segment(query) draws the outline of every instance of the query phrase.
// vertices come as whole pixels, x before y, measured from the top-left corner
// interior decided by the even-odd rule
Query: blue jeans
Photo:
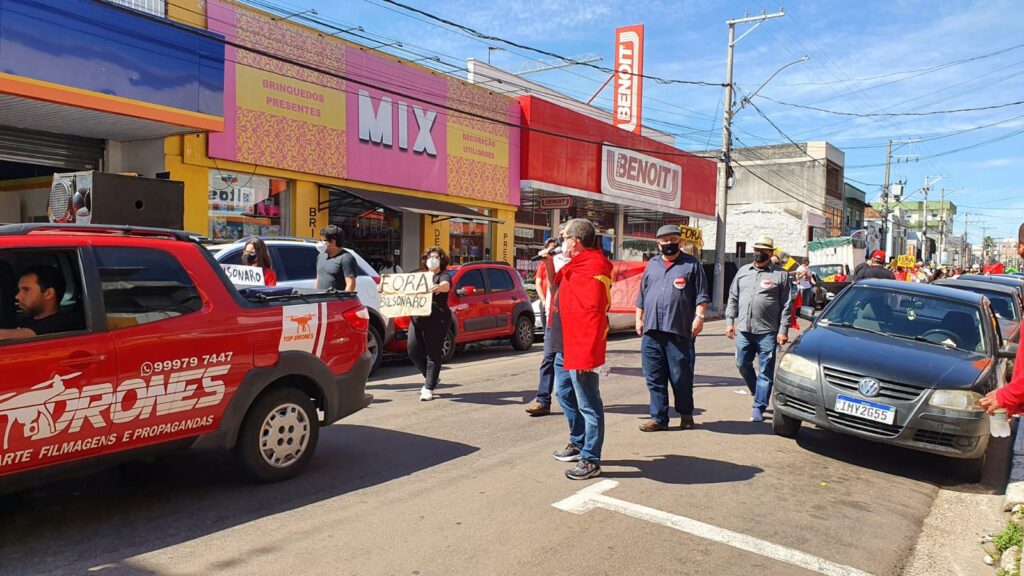
[[[812,286],[811,288],[801,289],[801,293],[802,303],[803,306],[814,306],[813,300],[814,296],[814,289]]]
[[[671,383],[676,412],[681,416],[692,416],[694,411],[693,392],[693,338],[685,337],[661,331],[652,330],[645,333],[642,340],[642,366],[650,396],[650,416],[657,422],[664,425],[669,424],[668,403],[668,388]]]
[[[539,370],[539,381],[536,401],[545,407],[550,408],[552,399],[552,391],[554,386],[555,376],[555,358],[556,354],[552,348],[550,327],[545,327],[544,352],[541,364]]]
[[[736,332],[736,365],[743,379],[754,398],[753,406],[762,410],[767,409],[771,394],[774,378],[777,344],[777,333],[756,334],[745,332]],[[756,355],[759,362],[759,369],[756,375],[753,364]]]
[[[557,353],[554,364],[555,378],[555,391],[568,423],[570,431],[569,442],[581,450],[581,459],[596,464],[600,464],[605,428],[604,408],[599,389],[599,374],[595,372],[568,371],[563,368],[564,362],[562,353]]]

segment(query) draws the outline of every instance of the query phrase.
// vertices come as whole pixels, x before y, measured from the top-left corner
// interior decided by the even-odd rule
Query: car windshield
[[[933,296],[906,293],[875,287],[855,286],[845,292],[829,309],[819,322],[823,325],[840,326],[880,333],[895,337],[920,341],[957,349],[987,354],[988,346],[981,321],[980,308],[968,304]]]

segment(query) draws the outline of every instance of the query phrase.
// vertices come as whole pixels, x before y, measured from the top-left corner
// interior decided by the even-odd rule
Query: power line
[[[987,58],[1015,50],[1024,47],[1024,43],[1022,43],[992,52],[973,57],[950,62],[919,69],[893,72],[870,77],[855,78],[839,82],[845,82],[856,83],[882,79],[894,76],[901,75],[911,74],[913,75],[893,81],[872,86],[867,89],[872,89],[899,82],[940,70],[970,62]],[[798,82],[800,83],[777,84],[776,87],[791,87],[813,85],[823,85],[828,83],[820,82]]]
[[[1024,104],[1024,100],[980,107],[921,112],[871,113],[856,113],[852,112],[831,110],[805,105],[791,103],[778,100],[762,95],[755,96],[783,105],[796,108],[807,109],[824,113],[844,116],[861,117],[895,117],[918,116],[926,116],[980,111],[1004,108]]]
[[[521,49],[534,52],[572,64],[589,67],[610,74],[623,74],[646,79],[662,84],[679,84],[718,87],[724,87],[724,83],[718,83],[699,81],[669,79],[632,72],[619,71],[612,68],[601,66],[591,63],[582,62],[556,53],[522,44],[499,37],[486,34],[464,25],[446,19],[408,5],[392,0],[380,0],[387,3],[418,14],[436,21],[461,30],[482,39],[494,42],[498,42]]]

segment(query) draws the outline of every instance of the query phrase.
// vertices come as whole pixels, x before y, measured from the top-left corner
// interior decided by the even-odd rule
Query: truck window
[[[77,256],[73,251],[0,250],[0,331],[20,327],[33,329],[39,337],[55,333],[73,332],[85,329],[85,315],[82,303],[82,290],[83,282]],[[27,274],[34,274],[37,284],[39,274],[46,275],[48,270],[54,276],[48,282],[58,279],[63,284],[56,299],[56,311],[47,322],[34,321],[30,311],[20,309],[16,302],[21,278]],[[44,303],[37,300],[28,304],[46,307]]]
[[[175,257],[163,251],[145,248],[97,247],[95,251],[102,289],[108,327],[112,330],[130,327],[175,317],[198,311],[202,308],[202,300],[191,279]]]

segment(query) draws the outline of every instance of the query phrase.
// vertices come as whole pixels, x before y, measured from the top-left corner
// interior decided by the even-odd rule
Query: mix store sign
[[[225,131],[209,135],[209,157],[306,173],[507,204],[519,203],[519,105],[515,100],[460,81],[388,59],[287,22],[278,21],[244,8],[212,0],[207,3],[208,28],[254,50],[227,47],[225,70]],[[269,58],[259,53],[273,54],[279,58]]]

